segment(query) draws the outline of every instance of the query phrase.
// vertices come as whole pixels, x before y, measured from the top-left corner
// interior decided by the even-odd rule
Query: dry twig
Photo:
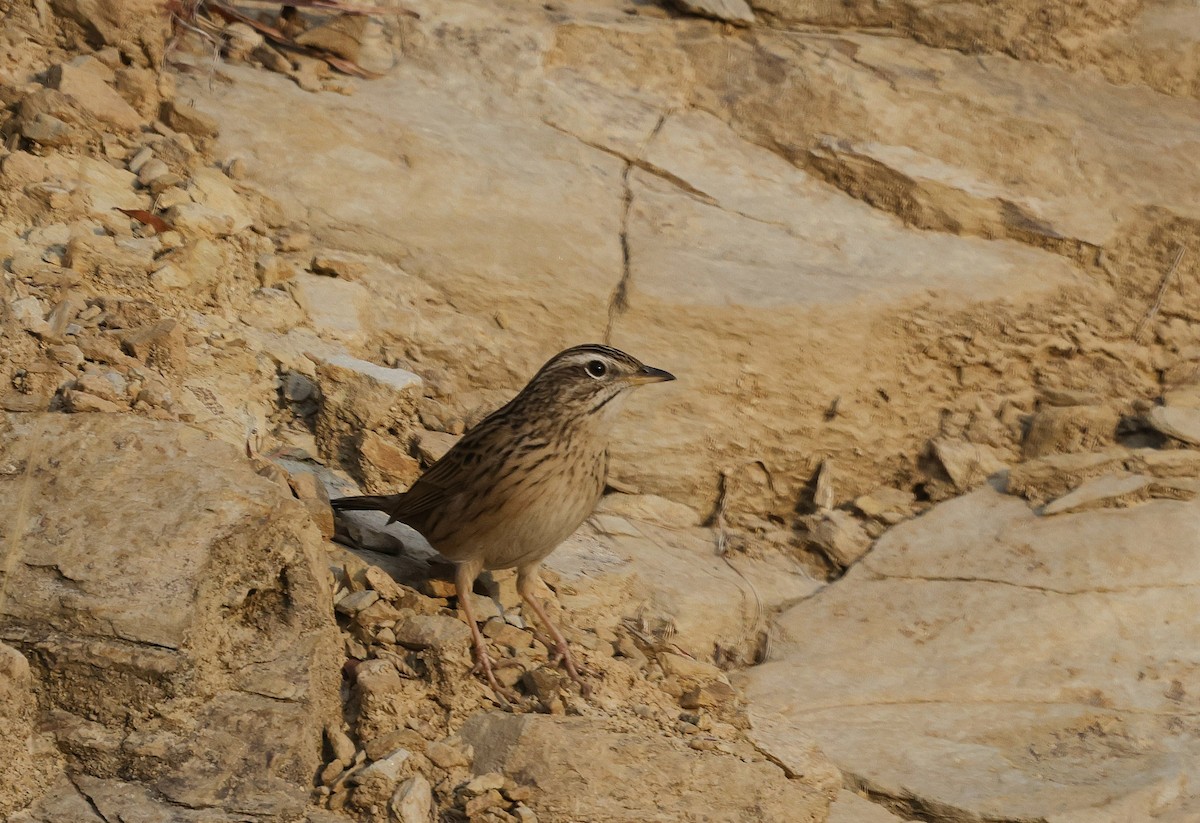
[[[1155,302],[1139,324],[1134,335],[1135,342],[1140,342],[1144,333],[1159,312],[1167,290],[1171,281],[1185,254],[1185,248],[1181,243],[1170,266],[1160,283]]]

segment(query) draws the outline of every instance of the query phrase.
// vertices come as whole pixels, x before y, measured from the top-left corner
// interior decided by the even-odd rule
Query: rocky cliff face
[[[250,174],[286,197],[282,206],[323,240],[376,255],[410,277],[380,276],[371,287],[408,307],[430,288],[472,322],[445,326],[403,310],[381,318],[394,357],[419,371],[454,339],[470,367],[437,374],[452,415],[468,418],[568,341],[601,337],[654,356],[688,375],[673,391],[640,399],[617,448],[616,472],[625,482],[711,509],[721,475],[758,459],[772,477],[741,486],[746,508],[788,513],[824,457],[840,463],[845,494],[862,493],[883,476],[905,486],[920,480],[917,455],[930,436],[989,426],[988,445],[1015,456],[1022,433],[990,424],[1010,408],[1031,412],[1030,388],[1096,389],[1094,374],[1120,396],[1151,394],[1158,379],[1146,350],[1128,342],[1179,242],[1195,237],[1197,174],[1192,158],[1200,130],[1192,94],[1182,84],[1116,85],[1081,65],[1104,64],[1111,80],[1145,76],[1118,43],[1126,16],[1144,38],[1171,7],[1078,10],[1069,46],[1062,22],[1021,5],[888,7],[845,4],[827,12],[766,4],[763,25],[735,31],[642,5],[580,3],[541,8],[464,2],[422,9],[433,23],[408,23],[397,36],[403,57],[389,76],[293,116],[305,95],[281,77],[232,69],[237,81],[221,95],[199,95],[196,104],[223,120],[229,155],[255,159]],[[1178,32],[1160,46],[1192,54]],[[1103,352],[1073,325],[1083,318]],[[258,129],[253,114],[268,116],[278,127]],[[1172,289],[1173,312],[1188,310]]]
[[[1200,138],[1195,11],[1186,3],[743,3],[690,0],[678,10],[640,2],[418,3],[365,16],[254,10],[248,22],[220,17],[214,7],[54,2],[10,10],[0,85],[0,675],[0,815],[14,821],[213,820],[303,821],[919,820],[1186,821],[1196,818],[1191,596],[1200,469],[1200,316],[1196,312]],[[678,383],[631,401],[615,445],[613,488],[594,517],[550,559],[546,592],[597,685],[590,700],[569,689],[522,612],[511,575],[495,574],[474,598],[505,683],[520,694],[508,715],[469,672],[468,640],[442,566],[412,533],[357,514],[334,524],[329,492],[401,489],[558,348],[605,339],[678,374]]]

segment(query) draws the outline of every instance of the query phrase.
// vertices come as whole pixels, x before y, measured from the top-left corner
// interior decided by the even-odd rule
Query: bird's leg
[[[477,564],[469,563],[459,563],[456,568],[455,580],[457,600],[464,613],[465,618],[472,635],[475,664],[472,673],[482,672],[493,691],[501,698],[512,700],[511,694],[501,687],[495,677],[493,670],[493,662],[488,653],[486,644],[476,622],[471,600],[474,582],[480,570]]]
[[[592,686],[583,680],[574,663],[567,641],[555,624],[551,621],[542,605],[535,595],[534,588],[538,579],[537,566],[520,568],[518,572],[517,587],[520,595],[532,608],[553,639],[555,651],[571,679],[579,685],[584,696],[590,694]]]

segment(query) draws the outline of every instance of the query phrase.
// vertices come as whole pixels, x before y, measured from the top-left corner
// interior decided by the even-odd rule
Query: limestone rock
[[[959,492],[967,491],[985,482],[989,476],[1003,469],[1005,465],[990,447],[961,440],[954,440],[947,438],[936,438],[930,442],[931,449]]]
[[[88,211],[99,220],[104,216],[111,216],[114,208],[146,208],[150,206],[149,198],[132,191],[136,176],[124,169],[117,168],[98,158],[86,156],[72,157],[55,152],[44,159],[47,178],[65,190],[77,194],[85,199],[88,204]]]
[[[1181,479],[1160,480],[1146,475],[1121,473],[1105,475],[1088,481],[1069,493],[1046,504],[1040,511],[1045,516],[1093,509],[1126,507],[1147,501],[1152,498],[1162,498],[1180,500],[1191,500],[1200,490],[1200,481]]]
[[[57,117],[44,113],[39,113],[33,116],[22,119],[20,132],[22,136],[41,145],[49,147],[58,147],[68,145],[74,141],[75,137],[74,131],[70,125]]]
[[[307,118],[290,117],[306,96],[282,78],[241,73],[231,96],[201,95],[196,104],[218,117],[231,149],[251,159],[255,180],[287,194],[293,219],[306,222],[315,236],[407,266],[504,345],[506,368],[475,368],[468,380],[479,387],[513,389],[549,354],[569,341],[602,336],[612,316],[610,340],[689,376],[692,382],[634,396],[618,434],[613,464],[615,478],[710,511],[720,472],[744,461],[752,443],[774,476],[798,481],[815,451],[839,461],[850,499],[898,469],[897,460],[938,433],[936,425],[917,411],[932,396],[953,396],[938,370],[917,365],[907,336],[889,336],[899,303],[994,316],[989,300],[1024,302],[1069,283],[1083,286],[1097,305],[1112,298],[1105,284],[1084,282],[1068,248],[1110,247],[1143,220],[1145,203],[1194,218],[1198,170],[1190,160],[1198,119],[1193,104],[1141,87],[1019,59],[1034,34],[1045,37],[1038,55],[1057,48],[1090,52],[1102,15],[1081,30],[1048,23],[1026,3],[998,12],[1010,29],[996,30],[983,4],[807,4],[776,0],[763,13],[840,18],[849,29],[803,36],[759,26],[752,43],[702,23],[613,14],[602,19],[514,12],[500,28],[462,19],[458,27],[419,26],[423,69],[401,67],[349,99],[306,108]],[[968,35],[949,49],[862,29],[876,15],[902,31],[957,30],[960,14],[996,54],[979,53]],[[480,346],[475,323],[448,329],[464,349]],[[515,192],[499,225],[490,211],[496,189]],[[1161,69],[1185,89],[1195,73],[1186,61]],[[884,426],[869,396],[887,396],[896,424]],[[415,332],[422,344],[445,346],[447,329]],[[1182,9],[1159,4],[1147,20],[1181,19]],[[314,131],[324,136],[300,164],[287,147],[312,144]],[[370,200],[328,197],[335,185],[370,194]],[[481,39],[502,55],[479,71]],[[377,288],[401,301],[405,288],[380,277]],[[834,421],[822,416],[835,398],[844,399]],[[268,133],[254,124],[259,115],[281,125]],[[792,488],[777,490],[776,503],[797,499]],[[402,215],[381,232],[378,215]],[[739,412],[727,414],[736,385]],[[395,142],[380,153],[379,133]],[[1068,29],[1078,41],[1047,34]]]
[[[158,322],[125,331],[120,336],[123,349],[131,356],[166,373],[179,373],[186,367],[188,356],[186,342],[182,328],[176,320],[169,318]]]
[[[320,757],[321,729],[337,709],[338,638],[329,615],[319,537],[293,498],[253,472],[237,450],[187,426],[105,415],[69,416],[47,414],[0,417],[0,464],[14,468],[0,475],[0,536],[19,553],[4,582],[6,597],[0,607],[0,638],[28,653],[41,686],[43,722],[54,731],[75,775],[107,779],[118,773],[178,805],[235,813],[252,808],[263,817],[299,815]]]
[[[457,436],[441,432],[430,431],[426,429],[419,429],[416,433],[416,446],[418,455],[425,466],[430,466],[443,456],[459,440]]]
[[[21,653],[10,646],[0,643],[0,723],[7,732],[0,738],[0,759],[7,777],[0,785],[0,816],[4,816],[27,805],[46,791],[59,767],[51,745],[38,739],[35,732],[35,723],[37,708],[32,689],[33,681],[28,663]]]
[[[214,168],[200,168],[192,173],[188,191],[194,201],[220,214],[227,216],[230,222],[231,232],[236,234],[250,227],[254,220],[243,197],[234,189],[226,175]]]
[[[272,288],[260,288],[251,293],[246,310],[242,314],[242,321],[256,328],[280,332],[285,332],[303,323],[303,313],[290,294],[283,290]]]
[[[382,23],[374,17],[360,14],[344,14],[334,17],[324,24],[311,28],[296,37],[296,42],[301,45],[311,46],[327,50],[351,61],[371,72],[382,73],[390,69],[395,63],[395,58],[384,34]]]
[[[351,778],[356,787],[354,793],[354,804],[363,808],[386,807],[399,787],[401,771],[412,756],[410,752],[404,749],[400,749],[393,752],[383,759],[372,763],[354,774]]]
[[[1016,465],[1008,473],[1005,488],[1008,493],[1020,495],[1035,504],[1041,504],[1051,499],[1061,498],[1099,478],[1125,477],[1131,473],[1145,477],[1147,482],[1139,486],[1150,497],[1169,497],[1173,499],[1188,499],[1190,483],[1169,481],[1188,481],[1200,478],[1200,452],[1192,450],[1129,449],[1115,447],[1099,452],[1051,455]]]
[[[353,743],[347,735],[336,725],[327,725],[324,731],[326,741],[335,759],[339,761],[344,767],[348,767],[353,763],[356,751]]]
[[[91,234],[82,234],[71,238],[67,245],[65,263],[72,269],[81,273],[138,280],[154,267],[154,257],[158,245],[156,241],[130,240],[117,240],[110,237]]]
[[[840,775],[830,767],[789,780],[778,767],[766,762],[748,763],[734,757],[685,749],[662,737],[640,736],[606,726],[601,719],[557,718],[535,715],[513,716],[493,713],[471,717],[460,734],[476,748],[473,768],[477,773],[500,772],[540,788],[527,803],[544,820],[570,819],[588,823],[631,821],[757,820],[766,823],[799,823],[824,821],[830,800],[840,787]]]
[[[1037,14],[1045,8],[1036,3],[1017,0],[998,5],[980,0],[929,5],[917,0],[880,4],[815,4],[801,0],[756,0],[754,6],[784,26],[811,26],[839,30],[847,28],[878,27],[932,46],[974,54],[1019,55],[1022,61],[1066,68],[1082,74],[1086,68],[1118,84],[1147,86],[1171,96],[1195,96],[1196,86],[1186,67],[1197,64],[1197,39],[1191,35],[1189,9],[1171,2],[1114,6],[1100,2],[1087,2],[1056,10],[1052,21]],[[1066,30],[1073,32],[1069,40],[1057,35]]]
[[[447,652],[461,647],[465,648],[470,640],[470,631],[464,622],[456,618],[439,615],[415,615],[396,625],[394,630],[398,644],[417,649],[432,648],[439,651]]]
[[[427,748],[426,754],[434,764],[444,769],[470,766],[474,756],[474,749],[467,741],[455,736],[444,741],[436,741],[430,744]]]
[[[837,510],[831,510],[815,517],[809,536],[810,540],[830,562],[839,568],[849,567],[869,550],[873,539],[863,527],[860,521],[848,512]]]
[[[1200,446],[1200,409],[1178,406],[1155,406],[1146,417],[1149,424],[1162,433],[1172,438],[1194,446]]]
[[[611,516],[598,516],[594,527],[585,526],[556,549],[543,566],[561,577],[560,598],[567,613],[592,612],[597,625],[616,630],[624,618],[636,615],[641,626],[651,635],[670,642],[704,665],[715,662],[751,664],[760,657],[766,626],[761,614],[791,600],[808,596],[822,586],[788,558],[776,554],[751,562],[735,557],[719,558],[715,553],[716,533],[702,528],[683,529]],[[716,602],[728,604],[717,610],[711,606]]]
[[[365,309],[371,298],[369,292],[360,284],[348,281],[302,273],[288,282],[294,297],[308,315],[311,325],[325,338],[330,338],[348,343],[360,342],[364,335],[363,317]]]
[[[1163,391],[1163,405],[1171,407],[1182,407],[1192,409],[1200,408],[1200,383],[1194,383]]]
[[[1054,454],[1021,463],[1011,468],[1006,479],[1006,490],[1011,494],[1016,494],[1038,504],[1063,495],[1088,480],[1125,467],[1130,454],[1123,448],[1112,448],[1103,451],[1066,454]]]
[[[92,116],[108,125],[127,130],[136,130],[142,125],[142,119],[136,110],[119,95],[109,82],[91,67],[100,65],[97,61],[91,60],[81,64],[72,62],[53,66],[49,72],[49,80],[52,86],[71,98]]]
[[[389,368],[345,355],[337,354],[322,358],[316,369],[321,396],[317,420],[317,442],[323,451],[352,465],[359,462],[364,433],[389,430],[393,436],[411,432],[414,426],[416,404],[421,392],[422,382],[420,377],[406,370]],[[370,453],[391,471],[395,468],[395,460],[386,459],[377,448]],[[381,474],[373,479],[384,480]]]
[[[618,493],[607,494],[599,503],[596,510],[598,514],[617,514],[631,519],[648,521],[671,527],[690,528],[700,525],[702,519],[696,511],[687,505],[656,495],[640,495]]]
[[[752,25],[755,21],[754,13],[748,3],[743,0],[674,0],[675,5],[682,11],[742,26]]]
[[[46,307],[42,300],[36,297],[30,296],[13,301],[10,305],[11,315],[20,327],[26,331],[35,334],[47,334],[50,330],[50,325],[46,319]]]
[[[788,748],[797,735],[810,735],[859,788],[900,803],[916,796],[948,818],[1079,820],[1149,819],[1163,810],[1186,809],[1195,793],[1179,789],[1196,781],[1200,736],[1172,731],[1198,700],[1184,685],[1195,677],[1197,665],[1177,653],[1200,628],[1193,604],[1199,580],[1200,503],[1153,500],[1135,508],[1040,517],[1025,502],[984,487],[890,530],[844,579],[784,613],[771,661],[747,671],[746,691],[756,743],[788,766]]]
[[[210,288],[221,282],[222,274],[229,262],[229,252],[223,245],[208,237],[201,237],[190,242],[173,252],[167,259],[180,273],[180,278],[198,288]]]
[[[193,238],[219,238],[235,233],[235,222],[232,216],[209,206],[193,202],[183,202],[172,206],[165,212],[165,219],[186,237]]]
[[[218,123],[214,118],[178,100],[172,100],[164,104],[161,114],[163,121],[173,129],[198,138],[208,138],[215,137],[219,131]]]
[[[78,23],[91,39],[118,48],[132,61],[141,65],[159,65],[171,27],[169,21],[156,14],[158,7],[154,0],[135,0],[131,2],[112,4],[87,0],[53,0],[50,5],[54,12]]]
[[[891,813],[884,808],[869,801],[850,791],[843,790],[831,806],[830,813],[827,823],[899,823],[903,819]]]
[[[360,443],[358,467],[361,475],[364,479],[364,488],[371,492],[392,493],[410,486],[421,473],[420,463],[405,450],[396,444],[393,439],[372,431],[363,433]]]
[[[225,53],[230,59],[243,60],[264,43],[264,37],[257,31],[246,23],[240,22],[233,22],[226,25],[223,30],[225,45]]]
[[[365,274],[370,266],[369,262],[361,259],[356,256],[338,252],[322,252],[313,256],[311,266],[314,273],[332,277],[339,277],[350,280],[357,279]]]
[[[1086,452],[1113,445],[1119,416],[1115,409],[1104,406],[1072,406],[1068,407],[1047,407],[1033,416],[1023,447],[1025,458],[1035,458],[1057,453]]]
[[[389,803],[390,810],[399,823],[432,823],[434,808],[431,785],[423,775],[418,774],[403,781],[397,788]]]
[[[268,287],[279,285],[297,276],[299,272],[298,266],[292,262],[273,254],[262,254],[257,258],[255,267],[261,286]]]
[[[379,599],[379,594],[372,590],[363,590],[347,594],[334,605],[337,611],[352,617],[368,607]]]

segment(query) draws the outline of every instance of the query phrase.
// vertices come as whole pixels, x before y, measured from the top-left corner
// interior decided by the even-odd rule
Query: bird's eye
[[[587,363],[585,367],[586,370],[589,375],[594,378],[599,378],[605,375],[607,371],[607,366],[601,360],[592,360]]]

